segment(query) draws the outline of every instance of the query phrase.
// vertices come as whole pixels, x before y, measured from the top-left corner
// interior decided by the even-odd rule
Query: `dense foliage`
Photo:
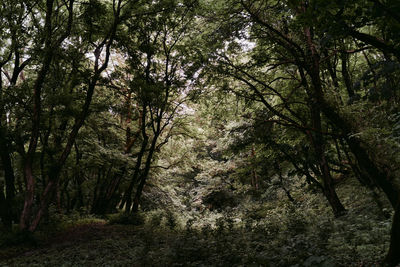
[[[103,231],[117,237],[101,236],[98,246],[119,256],[122,265],[294,265],[314,266],[378,264],[393,266],[400,264],[400,112],[399,108],[400,94],[400,2],[393,0],[345,1],[311,0],[276,1],[220,0],[4,0],[0,6],[0,186],[0,247],[9,249],[3,254],[9,264],[54,264],[60,259],[66,264],[97,264],[113,260],[91,251],[89,233]],[[79,245],[61,257],[56,256],[13,259],[15,249],[31,249],[29,242],[46,247],[55,235],[64,240],[74,228],[82,230],[82,237],[70,238]]]

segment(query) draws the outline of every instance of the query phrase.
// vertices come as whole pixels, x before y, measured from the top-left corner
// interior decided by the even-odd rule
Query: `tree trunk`
[[[393,208],[395,208],[397,204],[397,200],[399,195],[399,189],[391,181],[387,174],[380,171],[373,160],[372,161],[365,149],[361,146],[361,142],[355,137],[347,137],[346,141],[351,151],[354,155],[361,169],[364,169],[363,174],[368,175],[368,179],[373,183],[378,185],[384,192],[392,205]],[[323,98],[320,99],[322,110],[324,114],[344,136],[351,136],[353,133],[347,121],[342,118]]]
[[[155,134],[152,141],[146,161],[145,166],[145,168],[142,175],[141,176],[140,182],[136,191],[132,208],[132,213],[137,213],[140,201],[140,200],[142,193],[151,165],[151,163],[155,149],[158,137],[158,134]]]
[[[37,228],[42,217],[46,212],[49,204],[54,195],[57,186],[58,180],[59,174],[60,176],[61,166],[59,165],[54,165],[50,168],[49,173],[48,182],[44,190],[40,200],[38,209],[34,216],[32,221],[29,226],[27,230],[31,231],[29,232],[34,232]]]
[[[330,172],[329,165],[326,159],[324,148],[324,142],[323,138],[321,134],[317,132],[315,135],[316,136],[312,142],[316,153],[319,160],[319,166],[323,183],[323,192],[329,203],[333,211],[335,217],[339,217],[345,214],[346,210],[337,195],[336,191],[334,187],[333,180]],[[317,129],[321,128],[317,125],[313,125],[318,127]],[[318,123],[318,118],[317,121]]]
[[[308,74],[311,79],[312,91],[309,90],[309,95],[312,99],[310,104],[312,125],[315,130],[315,138],[310,134],[315,151],[319,160],[319,165],[324,184],[324,193],[328,200],[336,217],[343,215],[346,211],[339,199],[335,191],[328,163],[325,156],[325,141],[322,134],[321,115],[322,104],[321,100],[323,97],[323,93],[320,75],[320,59],[314,44],[313,39],[312,29],[308,27],[304,27],[304,33],[307,40],[307,51],[308,61],[305,66]],[[306,80],[303,76],[303,83],[306,84]]]
[[[10,231],[12,227],[12,223],[8,215],[9,208],[7,207],[6,200],[3,190],[2,185],[0,185],[0,217],[2,221],[5,228]]]
[[[346,52],[342,52],[341,55],[341,63],[342,69],[341,69],[343,80],[344,80],[347,91],[348,92],[349,100],[350,101],[354,98],[355,94],[353,88],[350,76],[347,65],[348,63],[348,54],[347,56]]]
[[[368,178],[378,185],[385,193],[391,203],[393,208],[396,208],[399,195],[399,190],[389,179],[388,175],[379,170],[375,163],[372,161],[367,153],[361,146],[360,142],[354,138],[349,138],[346,140],[351,150],[355,156],[357,160],[360,167],[365,170],[364,173],[370,177]]]
[[[116,207],[118,202],[121,200],[119,196],[117,200],[115,192],[116,193],[118,189],[123,176],[125,174],[126,170],[126,166],[123,166],[118,172],[114,174],[114,176],[107,187],[106,193],[105,196],[105,208],[106,212],[111,212]]]
[[[119,208],[122,209],[125,204],[125,212],[129,213],[131,211],[132,203],[132,198],[133,190],[134,186],[138,179],[141,170],[140,169],[145,151],[146,147],[147,147],[148,139],[147,134],[145,138],[142,142],[142,144],[140,152],[139,152],[135,167],[133,176],[127,189],[124,194],[122,201]]]
[[[390,247],[387,255],[385,259],[385,262],[391,267],[397,266],[400,262],[400,202],[399,200],[393,217],[393,219],[391,233]]]
[[[115,173],[112,178],[110,178],[113,165],[112,162],[107,172],[108,173],[103,175],[103,178],[100,186],[96,186],[100,188],[99,189],[93,201],[92,210],[91,212],[98,215],[103,215],[111,211],[113,207],[112,208],[113,203],[111,201],[115,191],[116,187],[119,182],[120,178],[119,174],[122,174],[119,172]]]
[[[137,157],[136,164],[135,163],[134,173],[128,187],[123,196],[121,203],[119,207],[121,210],[125,206],[125,212],[128,213],[131,211],[132,203],[132,198],[133,190],[134,186],[137,181],[139,176],[143,158],[148,144],[148,136],[146,132],[147,108],[147,104],[145,101],[142,105],[142,110],[140,113],[139,121],[139,125],[141,133],[143,139],[142,141],[141,148]],[[147,69],[150,65],[148,64]],[[125,151],[128,152],[128,150]]]
[[[20,229],[24,231],[28,230],[30,223],[31,216],[34,199],[34,193],[35,183],[32,171],[32,164],[30,161],[33,159],[28,158],[26,163],[25,164],[24,169],[24,173],[26,184],[25,197],[23,210],[21,214],[20,221]]]
[[[4,225],[10,230],[14,216],[13,206],[15,194],[15,179],[10,154],[10,152],[7,139],[1,124],[0,125],[0,158],[3,165],[4,172],[5,178],[5,195],[4,195],[2,185],[0,188],[4,196],[2,208],[2,215],[3,213],[2,220]]]

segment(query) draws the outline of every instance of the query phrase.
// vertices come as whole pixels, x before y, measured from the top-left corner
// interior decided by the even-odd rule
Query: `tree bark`
[[[148,141],[148,136],[146,132],[146,128],[147,104],[143,103],[143,106],[141,116],[141,123],[140,123],[142,138],[143,138],[140,151],[139,152],[136,162],[133,176],[127,189],[124,194],[120,207],[122,209],[125,204],[125,212],[129,213],[131,211],[132,205],[132,198],[133,190],[134,186],[137,181],[139,176],[140,176],[140,173],[143,157],[145,153],[147,147]]]
[[[13,206],[15,194],[15,181],[14,172],[11,160],[10,151],[7,139],[1,124],[0,125],[0,158],[3,165],[4,172],[5,178],[5,193],[3,207],[2,206],[3,212],[2,221],[6,228],[11,229],[11,227],[14,216]],[[0,192],[1,190],[4,196],[3,187],[0,187]]]
[[[28,229],[34,199],[35,181],[33,171],[33,162],[40,133],[41,107],[41,94],[43,86],[53,58],[52,39],[52,22],[53,6],[54,0],[46,0],[46,13],[44,29],[45,29],[45,44],[43,61],[34,85],[33,100],[32,132],[31,133],[28,150],[25,156],[24,163],[24,173],[26,184],[26,189],[24,205],[20,220],[20,229],[24,231]]]
[[[6,198],[3,191],[2,185],[0,183],[0,217],[2,221],[5,228],[9,231],[11,230],[12,224],[8,214],[9,208],[7,204],[6,203]]]
[[[321,114],[321,104],[320,100],[323,96],[322,86],[320,76],[320,67],[319,63],[320,59],[314,44],[311,29],[308,27],[304,27],[304,32],[307,42],[307,48],[308,64],[306,64],[306,69],[311,79],[312,91],[310,91],[311,103],[310,107],[311,111],[311,119],[313,127],[316,131],[314,137],[311,137],[313,145],[319,161],[319,165],[324,184],[324,193],[328,200],[336,217],[343,215],[346,211],[339,199],[336,193],[333,183],[328,163],[325,156],[325,141],[322,133]],[[303,83],[307,82],[303,77]]]
[[[24,205],[23,210],[20,217],[20,229],[24,231],[28,230],[30,224],[30,220],[32,211],[32,208],[34,200],[34,196],[35,182],[33,178],[32,163],[25,163],[24,171],[24,175],[26,183],[26,187]],[[27,159],[27,160],[31,161],[32,159],[31,158]]]
[[[155,149],[158,137],[157,133],[153,138],[151,145],[149,149],[149,152],[147,156],[144,170],[142,175],[141,176],[139,184],[135,194],[134,200],[132,208],[132,213],[137,213],[140,201],[140,200],[144,186],[146,182],[151,165],[151,163]]]
[[[385,259],[385,262],[391,267],[397,266],[400,262],[400,202],[399,200],[394,214],[391,231],[391,235],[390,246],[388,253]]]
[[[341,64],[342,68],[341,70],[343,79],[348,93],[349,99],[350,101],[354,98],[355,94],[353,89],[353,85],[352,85],[350,76],[347,65],[348,65],[348,55],[344,52],[342,52],[341,55]]]
[[[329,166],[325,155],[324,142],[322,135],[316,131],[315,138],[312,138],[311,142],[313,143],[314,149],[319,161],[319,166],[321,175],[323,182],[323,188],[322,186],[323,193],[327,199],[331,207],[335,217],[339,217],[345,214],[346,210],[342,203],[337,195],[334,185]],[[321,129],[319,124],[318,126],[318,120],[320,124],[319,114],[314,114],[315,118],[317,124],[314,124],[314,127],[319,127],[316,129]]]

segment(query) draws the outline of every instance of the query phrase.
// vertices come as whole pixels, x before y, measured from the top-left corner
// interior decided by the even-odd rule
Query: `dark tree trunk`
[[[387,174],[382,172],[370,158],[366,151],[362,148],[360,143],[355,137],[350,137],[346,140],[351,150],[357,159],[360,167],[365,169],[370,176],[370,179],[380,186],[387,196],[392,205],[396,210],[396,211],[392,226],[391,245],[387,260],[394,265],[399,263],[400,257],[400,252],[399,247],[400,241],[399,230],[399,210],[398,212],[399,189],[391,182],[390,178]],[[305,31],[308,42],[308,46],[313,64],[310,65],[309,72],[314,87],[317,104],[320,106],[323,113],[337,128],[341,130],[344,136],[352,136],[351,128],[347,122],[325,101],[319,76],[319,60],[312,39],[309,29]],[[351,35],[361,40],[371,44],[384,51],[389,47],[384,44],[374,37],[370,38],[370,36],[366,34],[351,31]],[[393,53],[400,60],[398,50],[388,51]]]
[[[301,68],[306,68],[309,76],[312,80],[316,103],[325,117],[334,125],[338,133],[347,138],[347,143],[351,151],[354,155],[360,167],[369,171],[369,178],[383,190],[394,208],[396,208],[396,215],[394,219],[391,243],[391,249],[387,258],[390,263],[394,265],[399,263],[400,251],[399,246],[400,238],[396,230],[400,229],[398,225],[399,219],[399,207],[397,206],[399,197],[399,189],[391,180],[388,174],[380,171],[376,163],[369,156],[366,149],[362,147],[360,141],[355,137],[351,137],[354,133],[350,123],[337,112],[325,99],[321,84],[319,67],[320,59],[316,48],[313,42],[313,36],[308,23],[304,28],[304,34],[306,38],[307,47],[306,51],[293,40],[289,37],[264,20],[259,14],[263,14],[257,11],[252,12],[252,5],[247,5],[242,1],[242,5],[252,18],[254,22],[264,27],[266,32],[269,32],[269,37],[293,56],[296,64],[301,72]],[[352,27],[342,23],[343,28],[347,34],[367,44],[371,45],[380,50],[385,54],[393,54],[400,62],[400,49],[394,44],[365,33],[358,32]],[[299,12],[301,17],[306,12],[308,2],[302,2],[295,11]],[[306,63],[310,58],[312,64]],[[310,7],[309,11],[313,12]]]
[[[360,168],[364,170],[363,174],[368,175],[369,180],[376,184],[384,191],[390,202],[393,208],[395,208],[397,204],[397,200],[399,196],[399,190],[391,181],[387,174],[382,172],[375,164],[370,158],[366,151],[362,148],[360,142],[354,138],[349,138],[346,140],[352,152],[355,156],[360,167]]]
[[[138,155],[138,156],[134,170],[134,173],[127,189],[124,194],[120,207],[121,209],[125,206],[125,212],[129,213],[131,211],[132,205],[132,199],[133,191],[134,187],[137,182],[139,175],[140,177],[141,167],[142,161],[148,141],[148,137],[146,135],[146,137],[142,142],[141,150],[140,151]]]
[[[117,197],[116,194],[122,179],[126,171],[126,166],[123,166],[114,176],[113,178],[108,185],[105,197],[106,205],[106,210],[107,212],[111,212],[113,210],[117,207],[117,203],[121,201],[120,197]]]
[[[385,259],[385,262],[391,267],[397,266],[400,262],[400,201],[399,201],[396,208],[394,213],[392,225],[391,234],[390,246],[389,251]]]
[[[400,249],[399,220],[398,199],[399,201],[399,189],[391,182],[390,178],[387,174],[382,172],[370,158],[366,151],[361,146],[360,142],[355,137],[349,137],[346,141],[357,160],[360,167],[364,169],[369,176],[370,179],[380,186],[387,196],[392,205],[396,210],[392,226],[391,243],[390,250],[387,256],[387,261],[394,266],[400,262]],[[325,116],[339,129],[341,130],[344,136],[352,136],[351,128],[345,120],[325,101],[319,77],[319,69],[318,67],[319,61],[315,55],[315,49],[311,40],[311,36],[308,32],[308,45],[311,51],[314,64],[310,68],[309,73],[313,81],[313,85],[316,92],[316,100]],[[356,33],[354,37],[361,39],[368,38],[366,34]],[[371,43],[373,46],[376,40],[372,40]],[[398,53],[395,53],[398,58],[400,58]]]
[[[27,163],[26,161],[24,168],[24,175],[26,183],[25,197],[23,210],[21,214],[20,221],[20,229],[24,231],[28,230],[30,223],[31,216],[34,199],[34,194],[35,182],[33,177],[32,168],[32,163]],[[26,159],[30,161],[33,159]]]
[[[146,159],[145,167],[141,176],[141,178],[135,194],[134,200],[132,208],[132,213],[136,213],[138,211],[141,195],[149,173],[151,165],[151,163],[155,149],[158,137],[157,133],[153,138],[151,145],[149,149],[149,152]]]
[[[361,184],[370,186],[371,188],[372,186],[363,176],[359,167],[354,161],[352,157],[351,158],[349,150],[346,146],[343,139],[341,139],[343,138],[339,139],[340,144],[348,162],[355,176],[359,181]]]
[[[348,93],[349,99],[351,100],[353,99],[355,94],[353,88],[353,87],[348,69],[348,54],[345,53],[347,52],[342,52],[341,55],[341,59],[342,71],[341,69],[343,79]]]
[[[346,210],[340,200],[335,190],[333,180],[330,172],[329,165],[325,156],[324,146],[323,142],[323,138],[320,133],[316,133],[314,140],[312,140],[317,156],[319,160],[319,166],[321,175],[323,182],[323,193],[327,199],[333,211],[335,217],[339,217],[345,214]]]
[[[76,189],[76,194],[71,202],[71,209],[76,208],[76,209],[80,209],[84,204],[82,188],[82,184],[84,180],[81,177],[80,162],[82,155],[79,150],[77,143],[75,141],[74,145],[75,149],[75,157],[76,155],[75,162],[75,168],[73,176],[74,178],[74,182]]]
[[[361,146],[361,142],[355,137],[350,137],[345,139],[352,153],[353,153],[356,159],[358,164],[363,171],[363,176],[367,176],[369,183],[376,184],[384,191],[390,202],[394,208],[396,207],[399,194],[399,190],[391,181],[390,177],[385,173],[379,170],[375,163],[369,156],[366,150]],[[352,134],[351,128],[347,122],[327,103],[326,103],[322,97],[320,100],[323,113],[335,126],[344,136],[351,136]]]
[[[2,187],[0,187],[4,197],[3,201],[2,210],[2,216],[1,216],[3,223],[6,227],[10,229],[11,227],[14,216],[13,206],[15,194],[15,179],[10,154],[10,150],[8,145],[8,141],[5,134],[1,124],[0,125],[0,158],[3,166],[5,178],[5,196]]]
[[[103,215],[110,211],[111,209],[111,204],[109,196],[109,190],[111,190],[110,187],[113,183],[114,177],[110,180],[110,174],[112,170],[113,164],[112,162],[107,172],[107,174],[103,174],[103,178],[101,182],[99,181],[101,184],[97,193],[97,197],[93,200],[92,210],[91,212],[98,215]]]
[[[313,36],[312,29],[308,27],[304,27],[304,33],[307,40],[307,50],[308,62],[305,67],[311,80],[311,88],[308,89],[311,100],[310,104],[312,125],[315,131],[315,136],[311,136],[311,140],[317,156],[319,160],[319,165],[323,180],[324,194],[331,206],[335,217],[343,215],[346,211],[338,197],[335,190],[330,172],[330,169],[325,154],[325,141],[322,134],[321,113],[323,93],[320,75],[320,59],[314,44],[313,41]],[[306,84],[306,80],[303,76],[303,83]]]
[[[9,208],[7,204],[6,203],[6,199],[3,190],[4,189],[0,187],[0,217],[2,221],[5,228],[10,231],[12,227],[12,223],[11,219],[8,214]]]
[[[134,173],[127,189],[124,194],[122,201],[120,205],[120,209],[121,209],[125,206],[125,212],[129,213],[131,211],[132,205],[132,197],[133,191],[135,184],[137,181],[140,174],[143,157],[145,153],[148,142],[148,136],[146,132],[146,122],[147,106],[144,102],[141,115],[141,122],[140,124],[142,136],[143,140],[142,141],[141,148],[137,157],[136,164],[135,163]]]
[[[53,166],[50,171],[49,174],[49,180],[45,188],[41,198],[37,212],[35,214],[34,218],[27,229],[31,232],[33,232],[36,230],[43,215],[46,214],[49,204],[53,197],[56,190],[59,174],[60,176],[61,167],[59,166]]]

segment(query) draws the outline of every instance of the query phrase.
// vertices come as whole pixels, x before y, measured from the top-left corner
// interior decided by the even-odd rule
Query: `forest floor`
[[[178,210],[174,211],[156,210],[140,213],[133,218],[122,214],[111,215],[106,218],[96,218],[89,215],[62,215],[58,221],[43,226],[32,238],[18,237],[27,242],[19,243],[15,235],[10,237],[15,243],[2,243],[0,238],[0,266],[378,266],[388,249],[391,215],[379,214],[379,207],[372,200],[371,191],[360,186],[356,195],[350,193],[354,188],[354,181],[349,181],[339,186],[338,190],[349,213],[339,218],[334,218],[320,193],[310,194],[305,198],[301,191],[292,195],[298,202],[294,203],[282,199],[278,201],[252,200],[246,202],[246,195],[242,199],[242,203],[237,207],[222,211],[210,210],[182,212]]]

